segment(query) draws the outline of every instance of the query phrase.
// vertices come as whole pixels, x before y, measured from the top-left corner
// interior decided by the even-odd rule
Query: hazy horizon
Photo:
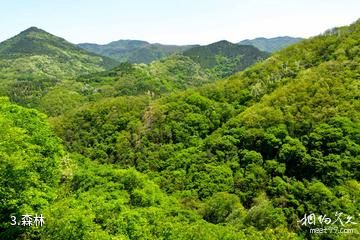
[[[72,43],[75,44],[93,44],[104,45],[109,44],[113,42],[124,41],[138,41],[147,42],[151,44],[173,45],[175,45],[182,46],[179,44],[171,44],[155,42],[150,42],[143,39],[118,39],[105,43],[100,43],[88,42]],[[220,39],[214,42],[209,43],[209,44],[222,41],[227,41],[235,44],[241,41],[247,40],[251,40],[265,38],[263,37],[255,37],[257,38],[247,39],[242,39],[238,41],[234,42],[232,42],[226,39]],[[45,29],[40,28],[36,26],[30,26],[25,29],[21,31],[17,34],[11,37],[9,38],[11,38],[21,33],[22,32],[34,27],[38,29],[40,29],[50,34],[55,35],[50,32],[49,32]],[[287,37],[296,38],[300,38],[302,37],[287,36],[283,35],[285,36],[279,36],[267,38],[264,39],[278,38]],[[195,43],[192,44],[196,45],[200,45],[196,43]],[[64,38],[61,36],[56,36],[62,38]],[[6,41],[7,39],[3,40],[1,41]],[[206,44],[199,44],[201,45],[205,45]]]
[[[74,2],[69,0],[47,1],[43,0],[33,1],[18,0],[20,1],[6,1],[1,4],[0,17],[0,42],[5,40],[32,26],[37,27],[57,36],[64,38],[73,43],[89,43],[106,44],[113,41],[122,40],[141,40],[153,43],[169,44],[173,45],[204,44],[225,40],[236,43],[242,40],[262,37],[269,38],[284,36],[307,38],[321,33],[330,28],[351,24],[359,18],[360,2],[353,0],[345,0],[341,2],[333,0],[323,0],[315,1],[305,0],[301,1],[297,0],[290,1],[278,0],[270,2],[265,0],[242,0],[238,1],[234,0],[203,0],[195,1],[185,0],[180,2],[160,0],[148,2],[143,0],[129,1],[120,1],[108,0],[100,1],[82,0]]]

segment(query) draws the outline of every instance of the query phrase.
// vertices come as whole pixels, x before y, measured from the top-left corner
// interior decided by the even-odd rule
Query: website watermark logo
[[[341,212],[337,212],[332,216],[327,216],[326,214],[322,215],[316,215],[315,213],[305,214],[303,218],[298,221],[302,226],[309,227],[309,232],[312,234],[334,234],[332,233],[339,234],[359,234],[358,230],[353,227],[358,224],[355,220],[354,216],[348,215]]]

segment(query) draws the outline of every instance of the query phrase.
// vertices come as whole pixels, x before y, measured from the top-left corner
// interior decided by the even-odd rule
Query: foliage
[[[268,53],[263,52],[252,46],[234,44],[227,41],[220,41],[204,46],[200,46],[194,47],[188,50],[183,53],[184,55],[189,57],[195,62],[200,64],[203,68],[208,69],[210,73],[214,75],[218,78],[222,78],[227,77],[239,71],[243,70],[258,61],[264,59],[268,57]]]
[[[146,94],[153,97],[156,97],[165,93],[177,90],[183,90],[190,87],[197,86],[208,83],[215,79],[206,73],[199,65],[193,62],[190,58],[180,55],[173,55],[165,59],[153,62],[147,65],[141,64],[122,63],[119,66],[108,71],[102,72],[95,74],[82,76],[78,78],[78,81],[85,84],[91,88],[93,92],[93,98],[130,95],[139,95]]]
[[[93,104],[88,107],[98,109],[85,125],[75,113],[84,114],[79,111],[54,119],[55,127],[64,126],[59,133],[70,151],[80,152],[94,160],[99,159],[108,163],[113,163],[122,168],[133,167],[149,176],[168,194],[177,196],[188,209],[196,210],[208,222],[245,229],[265,232],[271,229],[284,229],[309,238],[308,229],[300,226],[298,221],[307,213],[325,214],[331,216],[340,211],[351,216],[360,209],[356,203],[359,196],[352,194],[348,184],[359,184],[359,111],[359,58],[356,54],[358,41],[359,23],[338,30],[341,34],[326,34],[307,40],[276,53],[268,59],[232,76],[227,80],[172,94],[148,102],[139,108],[139,115],[133,114],[133,123],[122,128],[119,123],[106,121],[98,124],[100,119],[106,120],[109,113],[102,114],[101,105]],[[105,137],[96,137],[95,144],[89,144],[88,131]],[[90,145],[92,151],[100,151],[99,157],[86,151]],[[113,150],[100,152],[110,146]],[[76,129],[76,134],[71,134],[70,129]],[[110,134],[105,129],[112,129]]]
[[[33,175],[41,188],[30,189],[41,195],[45,190],[57,195],[56,199],[31,198],[26,204],[35,209],[42,209],[48,218],[47,226],[39,230],[26,233],[28,238],[50,239],[344,239],[344,236],[327,233],[319,237],[309,233],[309,227],[302,226],[299,221],[306,214],[312,213],[334,217],[337,211],[352,216],[358,221],[356,213],[360,210],[359,200],[360,160],[360,96],[359,83],[360,69],[359,46],[360,23],[335,29],[287,48],[225,80],[182,91],[189,86],[197,86],[193,80],[202,75],[202,70],[190,58],[178,55],[146,65],[123,64],[113,70],[80,77],[74,81],[64,81],[48,88],[49,92],[38,98],[41,107],[55,116],[49,120],[70,154],[58,165],[61,147],[44,121],[44,117],[36,111],[22,108],[4,101],[0,117],[1,135],[0,154],[4,155],[5,165],[15,163],[28,174]],[[24,211],[23,206],[17,202],[19,197],[28,196],[27,187],[33,183],[22,184],[23,178],[16,178],[21,183],[12,186],[6,174],[16,174],[15,169],[0,172],[4,199],[15,199],[15,205],[5,205],[2,211]],[[63,174],[55,194],[53,188],[59,183],[57,171]],[[17,196],[8,186],[16,189],[25,187]],[[178,77],[167,82],[170,72]],[[160,95],[143,94],[150,89]],[[96,90],[106,85],[109,92]]]
[[[55,137],[47,123],[44,115],[34,110],[29,110],[9,103],[8,99],[4,98],[0,98],[0,197],[1,201],[0,208],[0,239],[13,239],[27,229],[20,226],[11,226],[11,216],[19,217],[22,214],[32,214],[37,213],[51,202],[55,197],[55,190],[59,181],[60,173],[60,160],[64,153],[57,137]]]

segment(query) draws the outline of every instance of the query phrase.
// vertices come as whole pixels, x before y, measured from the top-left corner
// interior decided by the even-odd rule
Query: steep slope
[[[66,153],[47,122],[46,116],[36,110],[24,108],[11,103],[5,98],[0,98],[0,184],[1,188],[0,195],[1,199],[0,210],[0,236],[1,240],[24,239],[50,239],[54,240],[73,239],[95,240],[106,239],[223,239],[242,239],[246,240],[264,236],[264,239],[277,238],[279,233],[266,232],[261,233],[251,230],[246,232],[231,226],[222,226],[207,222],[197,211],[185,208],[176,198],[165,193],[145,174],[140,173],[134,169],[118,169],[108,164],[100,164],[85,158],[78,154],[71,155]],[[229,194],[220,194],[217,198],[224,201],[231,209],[240,213],[244,211],[236,196]],[[28,220],[33,225],[24,227],[24,221]],[[45,221],[39,225],[40,218]],[[290,238],[294,234],[287,234]]]
[[[23,74],[32,74],[38,76],[51,77],[56,78],[73,77],[77,75],[99,71],[115,66],[116,62],[113,60],[89,53],[83,50],[61,38],[55,36],[35,27],[31,27],[12,38],[0,43],[0,52],[1,76],[13,74],[17,76]]]
[[[115,59],[121,62],[140,63],[149,63],[155,60],[161,59],[174,53],[179,53],[194,46],[191,45],[180,46],[174,45],[166,45],[155,43],[156,44],[151,44],[145,41],[135,40],[118,40],[108,44],[102,45],[87,43],[78,44],[78,46],[88,51],[105,56]]]
[[[195,89],[173,94],[157,100],[146,102],[146,98],[115,98],[102,103],[92,104],[53,120],[54,125],[70,151],[80,152],[92,159],[110,163],[123,167],[133,167],[151,176],[163,190],[178,197],[188,209],[197,209],[207,222],[242,229],[254,227],[259,231],[277,232],[276,227],[288,229],[277,237],[268,239],[297,239],[293,236],[286,238],[285,232],[296,232],[300,239],[314,239],[307,226],[302,226],[298,220],[311,213],[336,219],[335,212],[342,212],[346,217],[360,211],[359,199],[360,185],[360,131],[360,20],[350,26],[332,29],[319,36],[301,42],[276,53],[266,60],[230,77],[226,80]],[[228,205],[223,205],[231,196],[222,196],[224,192],[238,197],[246,210],[242,214]],[[357,239],[355,235],[349,235],[344,238],[324,232],[324,238],[335,239]],[[359,225],[346,224],[347,227],[359,230]]]
[[[194,47],[188,50],[183,52],[183,55],[190,57],[194,61],[200,64],[203,68],[207,69],[211,74],[216,76],[220,78],[224,78],[244,69],[249,66],[262,59],[266,58],[269,54],[261,51],[252,46],[234,44],[224,40],[204,46]]]
[[[244,45],[251,45],[259,49],[259,50],[272,53],[282,49],[288,46],[304,40],[303,38],[297,38],[285,36],[284,37],[264,38],[259,38],[242,40],[237,44]]]

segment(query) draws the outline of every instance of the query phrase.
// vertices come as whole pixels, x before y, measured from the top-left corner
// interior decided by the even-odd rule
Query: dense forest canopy
[[[9,98],[0,97],[0,195],[1,239],[335,239],[359,239],[357,234],[337,234],[333,232],[312,235],[308,229],[323,226],[318,220],[314,226],[302,225],[301,219],[312,213],[336,219],[336,213],[342,213],[345,225],[338,223],[332,225],[360,231],[359,215],[360,206],[360,21],[348,26],[331,29],[320,35],[300,42],[277,52],[243,70],[234,62],[219,64],[220,54],[233,54],[238,47],[226,42],[190,49],[188,53],[172,55],[148,64],[123,63],[109,70],[99,66],[92,72],[83,69],[76,74],[48,76],[37,71],[44,65],[40,64],[29,72],[26,79],[14,69],[1,68],[0,92]],[[9,57],[31,58],[39,45],[43,52],[44,40],[31,42],[33,47],[11,50],[15,38],[0,44],[0,65]],[[10,215],[42,213],[47,219],[43,227],[12,227]],[[65,42],[51,37],[53,46]],[[84,54],[75,47],[69,47],[69,51]],[[76,65],[67,69],[67,74],[78,69]],[[249,52],[260,51],[248,46]],[[54,57],[50,50],[44,56]],[[243,71],[228,76],[238,69]],[[352,217],[352,221],[346,222],[346,217]],[[233,59],[244,57],[235,54]],[[18,104],[38,109],[24,108]],[[18,76],[15,82],[10,76]],[[89,55],[97,59],[102,57]]]

